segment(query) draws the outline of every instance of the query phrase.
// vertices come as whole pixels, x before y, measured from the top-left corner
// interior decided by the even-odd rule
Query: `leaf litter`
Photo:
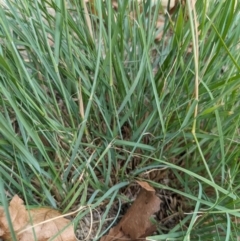
[[[161,202],[160,198],[156,196],[155,190],[146,182],[142,182],[138,181],[137,183],[142,187],[136,199],[118,224],[110,230],[109,234],[102,237],[100,241],[109,241],[132,240],[142,240],[148,236],[154,233],[157,229],[156,225],[150,220],[152,216],[159,211]]]
[[[70,241],[74,241],[76,240],[73,227],[70,220],[65,218],[57,211],[53,209],[49,208],[39,208],[28,210],[25,208],[22,198],[21,200],[16,194],[10,202],[8,210],[11,220],[13,229],[15,233],[16,239],[19,241],[46,241],[48,240],[61,241],[65,240]],[[13,240],[11,234],[9,224],[3,207],[0,207],[0,237],[4,240]]]
[[[167,233],[175,227],[184,217],[184,211],[187,211],[186,200],[179,195],[173,192],[167,190],[159,189],[154,190],[147,182],[134,182],[120,192],[120,203],[119,200],[112,203],[110,208],[106,216],[106,209],[109,204],[105,202],[93,210],[91,216],[88,212],[76,225],[76,237],[82,241],[98,240],[102,241],[133,240],[145,240],[146,236],[149,236]]]
[[[129,186],[125,191],[126,198],[131,193],[129,198],[133,201],[124,203],[121,206],[120,216],[118,216],[119,206],[117,203],[113,203],[106,220],[102,226],[102,230],[107,230],[111,228],[108,234],[102,237],[100,241],[137,240],[144,240],[148,236],[158,233],[159,229],[167,232],[177,224],[183,216],[182,207],[182,201],[174,193],[170,194],[163,190],[155,189],[146,182],[137,181]],[[49,208],[39,208],[27,210],[22,200],[16,194],[10,202],[8,210],[11,219],[13,230],[18,241],[43,241],[52,240],[59,241],[66,240],[71,241],[76,240],[73,227],[70,220],[66,219],[56,210]],[[90,217],[86,216],[78,222],[82,224],[76,228],[76,237],[80,240],[98,240],[102,234],[99,231],[100,226],[98,221],[102,216],[106,209],[106,202]],[[9,224],[6,217],[6,213],[3,207],[0,207],[0,240],[12,240]]]

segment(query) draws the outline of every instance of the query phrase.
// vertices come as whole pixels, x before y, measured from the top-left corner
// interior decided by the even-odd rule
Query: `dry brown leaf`
[[[27,211],[22,201],[16,194],[11,201],[9,207],[9,212],[11,219],[13,228],[18,241],[36,241],[34,240],[42,241],[46,241],[56,236],[58,236],[52,240],[57,241],[64,241],[62,240],[74,241],[76,240],[73,227],[70,223],[70,220],[63,218],[59,212],[53,209],[49,208],[40,208],[34,209]],[[0,238],[3,238],[5,240],[11,240],[11,236],[6,216],[4,211],[0,207]]]
[[[118,224],[110,230],[109,234],[102,237],[100,241],[106,241],[139,240],[143,241],[145,237],[151,235],[156,230],[156,226],[151,222],[150,218],[156,213],[160,210],[160,205],[161,201],[155,194],[155,190],[147,183],[138,181],[137,183],[142,187],[136,199],[132,205],[124,216]]]
[[[18,232],[23,226],[27,224],[28,216],[28,214],[23,204],[23,202],[18,196],[14,196],[9,206],[9,214],[11,218],[13,227],[15,232]],[[4,239],[8,239],[11,237],[8,223],[7,219],[5,215],[5,212],[4,211],[0,213],[0,237],[3,237]]]
[[[155,192],[155,189],[146,182],[140,181],[136,181],[141,187],[147,191],[152,192],[156,193]]]

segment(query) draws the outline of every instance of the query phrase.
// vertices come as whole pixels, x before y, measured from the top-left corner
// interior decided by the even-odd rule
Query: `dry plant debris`
[[[11,219],[13,229],[16,237],[18,241],[36,241],[34,240],[43,241],[51,240],[58,241],[64,241],[62,240],[74,241],[76,240],[73,227],[68,219],[62,217],[62,215],[57,211],[53,209],[49,208],[39,208],[30,210],[26,210],[26,208],[23,203],[23,199],[22,201],[16,194],[11,201],[9,205],[9,212]],[[12,240],[9,226],[4,208],[0,206],[0,237],[4,240]]]
[[[156,195],[155,189],[146,182],[142,182],[138,181],[137,183],[142,187],[136,199],[132,205],[123,217],[118,224],[109,231],[108,235],[103,236],[100,241],[106,241],[139,240],[144,240],[148,236],[154,233],[157,229],[155,223],[151,220],[160,209],[161,200]]]
[[[186,6],[186,0],[161,0],[161,7],[159,11],[159,15],[157,20],[156,23],[156,32],[155,41],[160,41],[162,38],[163,32],[163,28],[165,23],[166,17],[168,18],[172,16],[176,9],[178,5],[179,4],[183,4],[181,5]],[[87,24],[92,36],[92,28],[91,23],[86,5],[87,4],[89,5],[91,9],[91,13],[95,15],[97,14],[96,6],[96,2],[93,0],[84,0],[84,9],[86,13],[86,18]],[[117,0],[113,0],[111,1],[112,5],[112,8],[117,11],[118,9],[118,2]],[[196,0],[190,0],[190,11],[194,10],[196,2]],[[159,1],[160,0],[151,0],[151,5],[152,7],[156,6]],[[140,7],[141,10],[142,8],[143,0],[136,0]],[[131,14],[133,19],[135,19],[135,14],[133,11]]]

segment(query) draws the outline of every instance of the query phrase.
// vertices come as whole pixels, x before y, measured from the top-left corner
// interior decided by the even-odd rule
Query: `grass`
[[[156,33],[155,23],[158,19],[160,4],[151,9],[147,0],[140,10],[138,3],[131,1],[120,1],[117,10],[113,9],[110,1],[96,1],[94,7],[89,10],[89,20],[83,9],[83,1],[31,1],[6,1],[6,8],[0,8],[0,109],[0,155],[1,203],[5,205],[14,194],[20,195],[28,206],[34,205],[41,206],[46,205],[57,208],[65,213],[78,206],[89,204],[94,209],[105,201],[109,201],[110,205],[121,196],[121,192],[135,179],[144,179],[146,173],[158,168],[158,180],[146,178],[154,187],[173,191],[185,197],[191,208],[191,212],[173,229],[166,233],[148,238],[154,240],[236,240],[239,235],[239,168],[239,89],[240,85],[239,46],[239,2],[234,0],[213,2],[197,1],[195,11],[191,12],[187,6],[179,6],[170,19],[167,17],[162,27],[163,35],[160,41],[155,41]],[[164,170],[167,170],[167,184],[163,181]],[[87,213],[79,213],[79,219]],[[174,178],[170,180],[170,172]],[[195,21],[196,16],[199,24]]]

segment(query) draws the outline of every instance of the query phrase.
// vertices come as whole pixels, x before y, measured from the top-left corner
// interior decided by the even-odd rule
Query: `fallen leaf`
[[[57,241],[64,241],[62,240],[74,241],[76,240],[73,227],[68,219],[63,218],[59,212],[53,209],[49,208],[40,208],[34,209],[27,211],[22,201],[16,194],[11,201],[9,207],[9,214],[11,218],[13,228],[16,237],[18,241],[46,241],[52,238],[52,240]],[[5,212],[0,207],[0,238],[3,238],[5,240],[12,240],[11,234]]]
[[[12,224],[13,227],[15,232],[18,232],[23,226],[27,224],[28,218],[28,214],[23,204],[23,202],[17,195],[15,196],[14,196],[9,206],[9,214],[11,218]],[[3,237],[3,239],[10,239],[11,237],[9,226],[7,219],[5,215],[5,212],[4,211],[0,213],[0,237]]]
[[[136,199],[132,205],[124,216],[117,225],[110,230],[108,235],[103,236],[100,241],[105,241],[140,240],[144,240],[148,236],[152,234],[156,229],[155,224],[151,222],[150,218],[156,213],[160,210],[161,201],[155,194],[154,188],[150,186],[147,182],[142,182],[136,181],[142,188],[139,193]]]
[[[146,182],[140,181],[136,181],[141,187],[147,191],[152,192],[156,193],[155,192],[155,189]]]

